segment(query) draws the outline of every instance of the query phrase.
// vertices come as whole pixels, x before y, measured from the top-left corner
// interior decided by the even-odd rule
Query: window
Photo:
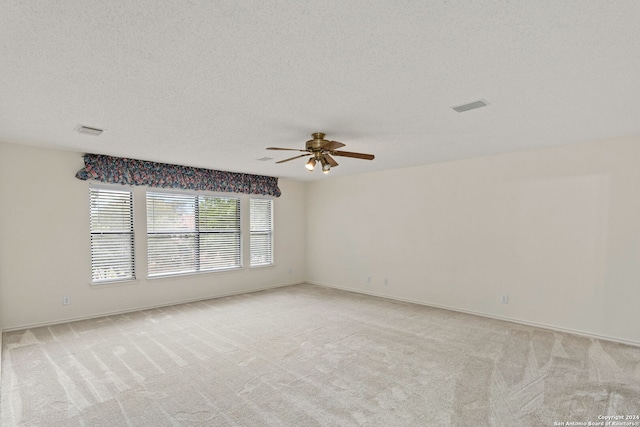
[[[90,226],[92,270],[92,282],[97,283],[135,279],[134,262],[134,246],[132,192],[128,191],[118,191],[94,188],[90,188]]]
[[[147,192],[147,229],[148,273],[149,277],[201,272],[241,267],[241,247],[240,206],[239,199],[186,194]]]
[[[273,251],[272,246],[273,225],[272,218],[273,206],[273,201],[268,199],[250,199],[250,266],[273,265]]]

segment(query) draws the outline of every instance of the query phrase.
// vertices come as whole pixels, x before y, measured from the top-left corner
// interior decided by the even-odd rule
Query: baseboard
[[[2,333],[12,331],[59,324],[70,322],[97,318],[121,314],[194,302],[256,292],[307,283],[313,285],[383,298],[464,313],[523,325],[536,327],[548,330],[573,334],[596,339],[609,341],[633,346],[640,347],[640,342],[620,338],[601,335],[583,331],[535,322],[531,322],[492,314],[443,305],[436,304],[415,300],[391,296],[347,287],[331,285],[319,282],[308,281],[304,282],[296,282],[259,287],[241,291],[213,295],[204,297],[182,300],[169,303],[143,306],[136,308],[98,313],[86,316],[73,317],[51,322],[46,322],[22,325],[4,329],[0,331],[0,350],[2,346]],[[1,370],[1,349],[0,351],[0,374]]]
[[[122,310],[111,311],[98,313],[85,316],[72,317],[54,321],[28,324],[3,329],[0,333],[13,331],[60,324],[77,321],[99,318],[109,316],[136,312],[151,309],[166,307],[212,299],[222,298],[235,295],[245,294],[301,284],[303,282],[294,282],[254,288],[240,291],[218,294],[190,299],[180,300],[168,303],[144,306]]]
[[[419,305],[442,309],[494,319],[523,325],[536,327],[548,330],[573,334],[591,338],[640,347],[640,342],[614,337],[600,335],[583,331],[566,328],[540,323],[527,321],[480,312],[442,305],[415,300],[396,297],[346,287],[330,285],[324,283],[308,281],[307,283],[318,286],[336,289],[398,301],[407,302]]]

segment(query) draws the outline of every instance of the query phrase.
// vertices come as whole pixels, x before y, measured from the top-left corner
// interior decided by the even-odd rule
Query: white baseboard
[[[346,287],[330,285],[324,283],[308,281],[309,284],[336,289],[398,301],[407,302],[419,305],[443,309],[495,319],[523,325],[536,327],[549,330],[573,334],[596,339],[609,341],[633,346],[640,347],[640,342],[620,338],[601,335],[583,331],[566,328],[540,323],[527,321],[480,312],[442,305],[429,303],[422,301],[402,298]]]
[[[123,310],[112,311],[83,316],[68,318],[52,322],[46,322],[22,325],[0,330],[0,350],[2,343],[2,332],[7,332],[44,326],[48,326],[70,322],[121,314],[194,302],[236,295],[261,291],[305,283],[323,287],[335,289],[399,301],[448,310],[495,319],[513,323],[541,328],[554,331],[567,333],[639,347],[640,342],[614,337],[601,335],[583,331],[535,322],[532,322],[465,309],[392,296],[347,287],[331,285],[318,282],[309,281],[305,282],[297,282],[272,285],[234,292],[219,294],[198,298],[182,300],[169,303],[145,306]],[[1,353],[0,355],[0,373],[1,371]]]
[[[299,284],[302,282],[294,282],[292,283],[287,283],[254,288],[235,292],[231,292],[190,299],[180,300],[168,303],[144,306],[122,310],[110,311],[93,314],[84,316],[72,317],[54,321],[28,324],[3,329],[0,333],[13,331],[60,324],[77,321],[99,318],[114,315],[123,314],[152,309],[207,300],[242,294],[246,294],[256,292]]]

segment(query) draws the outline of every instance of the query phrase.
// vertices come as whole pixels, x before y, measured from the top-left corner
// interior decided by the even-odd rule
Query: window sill
[[[151,276],[147,276],[147,280],[152,281],[165,279],[169,279],[183,277],[196,277],[211,274],[225,273],[229,272],[242,271],[244,267],[232,267],[223,269],[211,270],[196,272],[189,272],[181,273],[167,274]]]
[[[253,266],[249,266],[249,269],[253,269],[268,268],[274,268],[275,266],[275,264],[273,263],[269,264],[262,264]]]
[[[126,286],[136,284],[139,280],[136,278],[132,278],[130,279],[114,280],[110,281],[96,282],[91,282],[90,285],[91,287],[96,289],[100,288],[104,288],[120,286]]]

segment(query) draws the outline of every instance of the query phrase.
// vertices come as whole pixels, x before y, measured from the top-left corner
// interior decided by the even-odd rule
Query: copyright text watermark
[[[553,426],[560,426],[564,427],[569,426],[600,426],[604,427],[613,426],[619,426],[640,427],[640,415],[636,414],[632,414],[628,415],[599,415],[596,420],[578,421],[571,420],[563,421],[554,421]]]

